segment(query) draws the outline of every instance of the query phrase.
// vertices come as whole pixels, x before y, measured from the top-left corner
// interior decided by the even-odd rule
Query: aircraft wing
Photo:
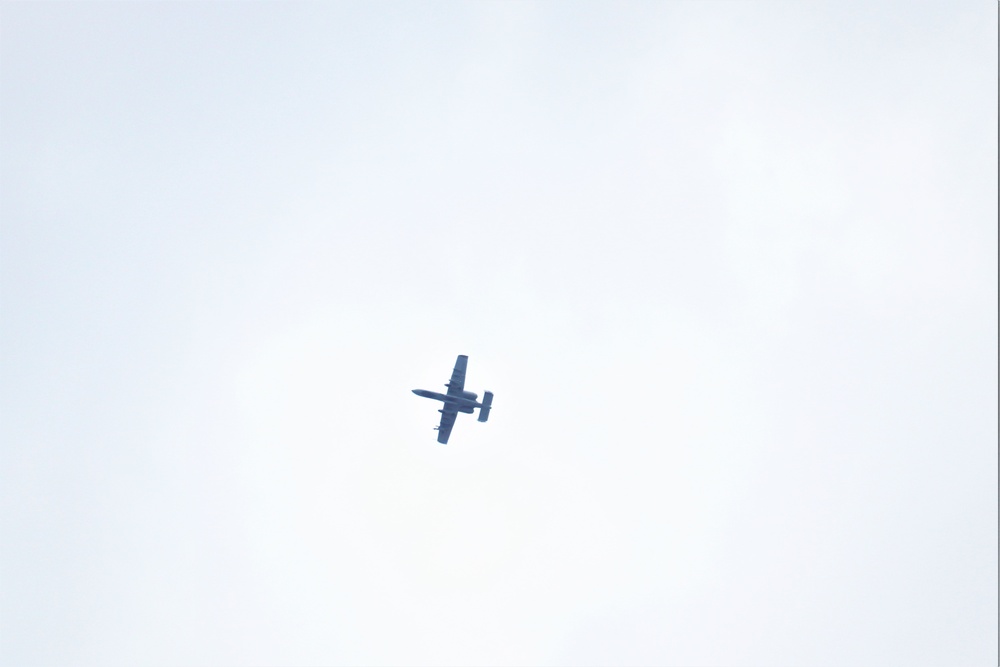
[[[447,406],[440,411],[442,414],[439,426],[437,427],[438,433],[437,441],[442,444],[447,444],[448,439],[457,417],[457,411],[451,410],[450,411]]]
[[[448,390],[448,395],[460,395],[463,391],[468,359],[467,355],[458,355],[450,380],[447,384]]]

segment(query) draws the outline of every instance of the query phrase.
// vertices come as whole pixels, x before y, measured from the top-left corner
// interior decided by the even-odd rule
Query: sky
[[[0,663],[12,665],[997,665],[997,3],[966,2],[742,2],[2,3],[0,20]],[[459,353],[469,355],[467,390],[496,393],[488,423],[461,414],[446,447],[435,442],[436,405],[409,390],[441,390]]]

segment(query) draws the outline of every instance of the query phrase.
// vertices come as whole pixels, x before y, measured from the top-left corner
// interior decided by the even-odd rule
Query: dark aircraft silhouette
[[[444,385],[448,388],[447,395],[420,389],[412,390],[416,395],[441,401],[445,404],[439,412],[442,414],[439,426],[435,427],[438,432],[437,442],[446,444],[459,412],[472,414],[477,406],[480,410],[478,422],[486,422],[490,412],[493,395],[489,390],[485,392],[481,403],[477,402],[477,393],[464,391],[464,384],[468,359],[467,355],[459,355],[449,382]]]

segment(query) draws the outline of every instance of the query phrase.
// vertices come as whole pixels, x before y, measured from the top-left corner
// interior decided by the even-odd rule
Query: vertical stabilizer
[[[483,397],[478,420],[480,422],[486,422],[490,413],[493,396],[492,392],[486,391]]]

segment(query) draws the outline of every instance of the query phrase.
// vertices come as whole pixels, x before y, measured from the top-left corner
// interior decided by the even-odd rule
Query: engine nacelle
[[[468,391],[462,391],[461,397],[467,399],[474,401],[476,400],[478,395],[476,393]]]

